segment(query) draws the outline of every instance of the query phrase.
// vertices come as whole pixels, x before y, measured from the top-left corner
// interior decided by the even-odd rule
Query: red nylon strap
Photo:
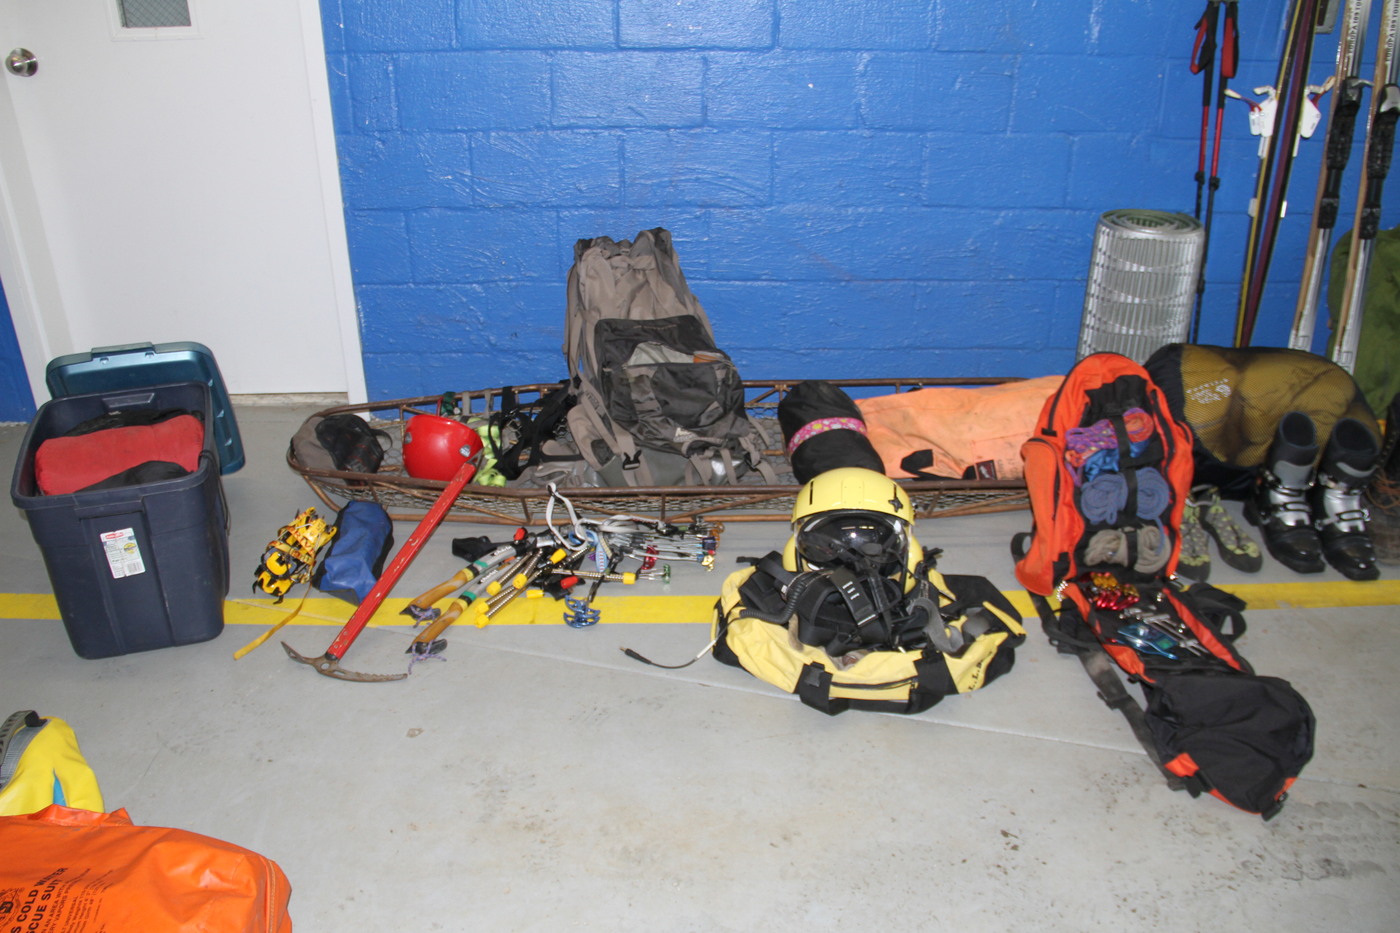
[[[1218,0],[1212,0],[1208,4],[1206,10],[1196,24],[1197,34],[1193,47],[1190,68],[1191,74],[1198,74],[1210,65],[1215,55],[1216,45],[1215,39],[1218,21]]]

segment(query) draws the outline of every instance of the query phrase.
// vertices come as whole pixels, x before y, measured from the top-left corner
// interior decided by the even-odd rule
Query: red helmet
[[[417,414],[410,419],[405,429],[403,439],[403,458],[405,469],[411,477],[444,481],[451,480],[462,465],[475,457],[484,448],[481,439],[476,431],[461,422],[432,414]]]

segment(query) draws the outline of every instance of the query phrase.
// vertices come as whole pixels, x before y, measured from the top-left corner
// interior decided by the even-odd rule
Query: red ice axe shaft
[[[465,486],[474,478],[477,468],[473,461],[463,463],[389,564],[321,658],[308,658],[301,655],[284,642],[283,647],[293,659],[313,666],[320,674],[344,680],[369,681],[395,680],[405,678],[406,674],[389,675],[359,674],[340,668],[339,661],[363,630],[380,605],[439,525]]]

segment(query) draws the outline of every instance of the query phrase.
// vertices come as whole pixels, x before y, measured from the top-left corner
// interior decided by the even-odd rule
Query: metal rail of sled
[[[804,380],[745,380],[746,407],[765,435],[765,454],[772,457],[786,483],[772,485],[744,482],[726,486],[614,487],[579,487],[561,488],[582,515],[597,517],[619,514],[641,514],[680,524],[699,519],[728,522],[787,521],[800,486],[790,474],[775,411],[786,392]],[[417,521],[443,492],[445,482],[412,478],[404,472],[398,456],[403,425],[416,413],[436,413],[441,396],[422,397],[334,406],[315,412],[307,420],[346,412],[360,414],[389,433],[394,445],[376,474],[312,468],[301,462],[289,444],[287,462],[329,509],[337,510],[350,500],[378,501],[395,521]],[[1023,479],[902,480],[918,519],[1027,509],[1030,503]],[[495,487],[472,484],[456,498],[445,520],[490,525],[529,526],[543,524],[549,492],[541,488],[518,486]],[[935,387],[968,388],[1021,381],[1024,377],[909,378],[824,380],[858,398]],[[504,394],[513,393],[521,404],[530,404],[560,384],[551,382],[451,393],[466,417],[485,417],[501,409]]]

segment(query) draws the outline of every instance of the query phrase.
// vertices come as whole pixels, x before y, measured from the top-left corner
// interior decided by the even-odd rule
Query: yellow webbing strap
[[[235,660],[240,659],[264,643],[274,634],[289,623],[300,613],[306,602],[312,588],[309,581],[301,599],[293,611],[266,631],[235,652],[233,656]]]

